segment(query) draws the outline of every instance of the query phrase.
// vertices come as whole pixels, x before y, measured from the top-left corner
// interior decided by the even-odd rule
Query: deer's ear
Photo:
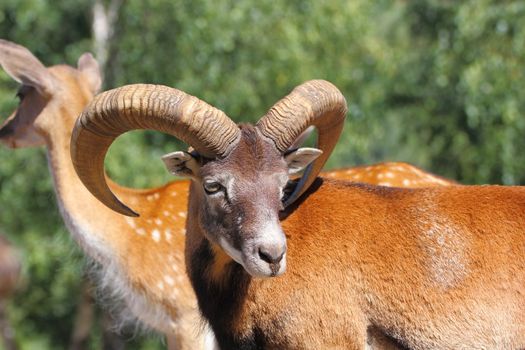
[[[162,159],[166,167],[170,173],[177,176],[194,178],[197,175],[200,167],[199,163],[195,156],[187,152],[181,151],[176,151],[162,156]]]
[[[288,173],[293,174],[297,173],[304,169],[309,164],[322,154],[321,150],[314,148],[309,148],[303,147],[305,148],[300,148],[296,150],[291,151],[285,155],[284,159],[288,165]]]
[[[49,96],[53,94],[55,83],[55,79],[52,75],[40,61],[26,48],[17,44],[1,39],[0,40],[0,64],[9,76],[18,82],[35,88],[42,96]]]
[[[88,83],[93,94],[98,93],[102,85],[102,76],[98,62],[91,53],[86,52],[80,56],[77,65],[78,68],[86,79]]]

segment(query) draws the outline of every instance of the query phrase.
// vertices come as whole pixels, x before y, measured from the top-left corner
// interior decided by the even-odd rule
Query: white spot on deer
[[[144,228],[138,228],[134,231],[138,234],[142,236],[143,236],[147,233],[146,232]]]
[[[179,272],[179,268],[177,264],[171,264],[171,267],[173,271],[177,273]]]
[[[409,186],[411,183],[412,182],[408,179],[403,179],[403,185],[405,186]]]
[[[182,235],[186,235],[186,229],[184,228],[183,227],[180,231],[180,232]]]
[[[380,172],[377,176],[378,179],[382,179],[384,176],[385,175],[381,173]]]
[[[171,277],[167,275],[165,275],[164,278],[164,280],[168,285],[173,286],[175,284],[175,280]]]
[[[388,178],[393,178],[396,176],[391,172],[387,172],[386,174],[385,172],[385,176]]]
[[[186,212],[178,212],[178,216],[182,218],[186,218],[187,215]]]
[[[354,177],[356,179],[361,179],[362,175],[361,177],[361,174],[355,174]]]
[[[136,226],[135,220],[130,217],[126,216],[125,219],[126,223],[132,228],[134,229]]]
[[[401,171],[399,172],[404,172],[406,170],[405,167],[399,166],[395,166],[391,167],[392,170]]]
[[[145,221],[149,224],[153,223],[153,220],[152,219],[148,219]]]
[[[166,229],[164,232],[165,238],[168,242],[170,242],[172,238],[172,234],[170,229]]]
[[[164,283],[161,281],[160,280],[157,284],[157,288],[162,291],[164,290]]]
[[[156,229],[154,229],[151,234],[152,235],[152,239],[156,242],[159,242],[161,237],[160,232]]]
[[[393,185],[389,182],[378,182],[378,185],[383,186],[391,186]]]
[[[169,194],[174,197],[177,196],[177,192],[173,191]]]
[[[160,198],[160,194],[157,192],[153,194],[154,199],[157,200]]]
[[[148,195],[146,198],[147,200],[151,202],[151,201],[155,200],[154,199],[153,195]]]
[[[154,221],[156,225],[161,225],[162,224],[162,220],[158,218],[157,217]]]
[[[163,215],[167,217],[171,216],[170,215],[169,211],[165,211],[167,210],[163,211]]]

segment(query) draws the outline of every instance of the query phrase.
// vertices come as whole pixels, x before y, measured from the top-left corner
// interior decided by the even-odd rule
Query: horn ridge
[[[136,213],[119,201],[108,188],[104,172],[104,162],[105,154],[116,137],[130,130],[147,129],[168,133],[187,143],[205,157],[224,157],[232,145],[238,140],[240,132],[236,124],[221,111],[201,100],[182,91],[161,85],[141,84],[132,84],[98,94],[84,110],[77,121],[71,140],[71,154],[76,171],[88,189],[100,200],[110,208],[125,215],[135,216]]]
[[[294,88],[292,92],[272,106],[268,112],[260,119],[257,125],[262,134],[272,140],[280,152],[285,152],[294,142],[297,137],[310,126],[315,126],[318,131],[317,147],[324,152],[313,163],[309,165],[292,193],[285,201],[285,206],[292,204],[313,182],[331,154],[342,131],[347,110],[346,100],[340,91],[330,82],[323,80],[310,80]]]

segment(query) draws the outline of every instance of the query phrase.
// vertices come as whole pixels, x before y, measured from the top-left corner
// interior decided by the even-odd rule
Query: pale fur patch
[[[466,255],[468,248],[468,238],[461,228],[457,225],[445,214],[437,208],[432,200],[428,200],[417,208],[422,234],[420,238],[424,251],[427,255],[428,259],[428,268],[433,281],[445,289],[453,287],[467,276],[468,270],[468,261]]]

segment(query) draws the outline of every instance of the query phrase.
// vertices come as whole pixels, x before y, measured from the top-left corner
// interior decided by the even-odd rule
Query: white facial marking
[[[238,263],[244,266],[243,263],[242,255],[241,251],[240,251],[236,249],[232,246],[230,244],[227,240],[222,237],[219,238],[219,243],[220,245],[230,257]]]
[[[260,247],[267,246],[279,247],[286,248],[286,238],[280,226],[277,218],[269,219],[262,223],[262,228],[256,232],[258,232],[257,237],[244,243],[242,256],[243,260],[243,266],[251,275],[259,277],[270,277],[275,273],[267,262],[260,258],[259,253]],[[276,275],[282,274],[286,268],[286,252],[281,259],[279,266],[279,271],[277,271]]]

